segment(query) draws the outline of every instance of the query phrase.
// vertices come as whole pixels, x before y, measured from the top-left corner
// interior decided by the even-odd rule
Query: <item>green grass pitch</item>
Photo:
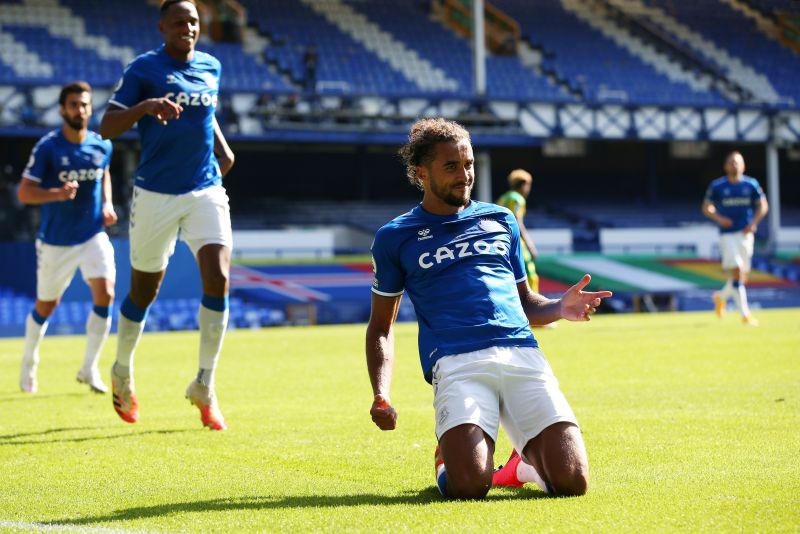
[[[22,339],[0,340],[0,531],[47,529],[73,531],[256,531],[453,532],[547,531],[798,532],[800,519],[800,310],[760,310],[761,328],[747,328],[732,315],[719,321],[710,313],[598,316],[589,324],[561,323],[557,329],[535,331],[582,425],[589,454],[592,486],[585,497],[551,499],[533,487],[493,490],[483,502],[444,502],[434,488],[432,391],[420,376],[414,324],[397,325],[397,360],[392,398],[399,413],[399,429],[385,434],[372,425],[368,414],[371,396],[363,355],[364,325],[231,330],[226,340],[217,381],[221,405],[231,429],[220,434],[201,429],[197,411],[182,396],[196,369],[197,332],[145,334],[137,354],[135,370],[142,417],[136,425],[125,424],[113,413],[109,396],[94,395],[73,379],[83,352],[83,337],[47,337],[43,342],[39,393],[28,397],[16,389]],[[504,434],[500,437],[495,462],[503,462],[510,449]],[[109,369],[116,342],[110,338],[101,366]]]

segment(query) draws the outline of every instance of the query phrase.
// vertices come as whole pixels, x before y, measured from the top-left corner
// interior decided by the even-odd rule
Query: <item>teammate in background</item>
[[[366,334],[366,360],[374,396],[370,412],[374,423],[384,431],[396,428],[397,416],[389,397],[394,362],[393,329],[403,291],[413,300],[419,323],[419,352],[424,378],[433,385],[438,445],[435,454],[436,481],[441,494],[454,498],[483,498],[492,485],[494,448],[499,424],[503,425],[515,449],[522,452],[523,468],[516,472],[552,495],[581,495],[588,490],[588,464],[583,440],[575,417],[529,327],[529,322],[545,324],[562,318],[585,322],[610,292],[583,292],[591,277],[586,275],[559,299],[551,300],[531,291],[526,278],[519,227],[513,213],[497,205],[470,200],[474,179],[474,158],[469,133],[459,124],[439,118],[418,120],[411,128],[408,143],[400,150],[410,181],[424,192],[421,204],[383,226],[377,233],[371,250],[375,269],[371,314]]]
[[[115,138],[137,123],[142,145],[142,154],[136,176],[130,215],[131,288],[120,309],[117,357],[111,373],[114,408],[125,422],[135,423],[139,416],[133,373],[134,352],[143,331],[148,309],[156,297],[179,233],[195,255],[201,275],[203,295],[198,315],[200,333],[199,372],[186,389],[186,397],[199,408],[203,425],[215,430],[224,430],[226,425],[218,404],[214,388],[215,372],[228,320],[228,295],[232,235],[228,199],[221,182],[234,163],[234,157],[215,118],[221,67],[219,61],[211,55],[195,50],[200,28],[196,5],[190,0],[165,0],[160,7],[159,28],[163,37],[163,45],[134,59],[127,67],[99,127],[104,138]]]
[[[715,222],[720,227],[720,248],[722,259],[722,267],[729,277],[722,289],[713,295],[716,315],[720,318],[724,315],[728,299],[732,297],[742,316],[743,324],[757,326],[758,322],[750,313],[745,287],[751,266],[754,244],[754,234],[758,225],[768,212],[767,200],[757,180],[744,174],[745,164],[742,154],[736,150],[726,156],[724,168],[726,175],[711,182],[707,189],[702,207],[703,214]]]
[[[104,393],[108,390],[100,376],[97,365],[111,325],[109,310],[114,297],[115,269],[113,248],[103,227],[116,224],[117,218],[113,207],[109,168],[112,151],[112,144],[88,129],[92,111],[92,89],[88,83],[79,80],[62,87],[59,97],[60,113],[63,119],[62,127],[47,134],[38,141],[24,170],[17,197],[24,204],[41,206],[41,223],[36,242],[37,256],[37,296],[34,307],[26,319],[24,345],[20,376],[20,389],[31,394],[37,392],[37,368],[39,361],[39,348],[48,326],[48,321],[78,268],[91,291],[94,306],[86,321],[87,344],[83,363],[77,374],[77,380],[89,386],[92,391]]]
[[[534,262],[538,254],[535,244],[527,232],[524,222],[524,217],[526,213],[526,200],[530,194],[532,183],[532,175],[523,169],[514,169],[508,176],[509,190],[499,197],[495,203],[510,210],[514,215],[520,230],[523,245],[522,249],[528,283],[533,292],[539,293],[539,279]]]

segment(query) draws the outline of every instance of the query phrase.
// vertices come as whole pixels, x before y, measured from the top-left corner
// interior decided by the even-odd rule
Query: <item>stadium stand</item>
[[[651,15],[654,21],[671,27],[675,35],[726,70],[729,76],[738,80],[754,93],[757,100],[791,103],[800,99],[800,73],[796,67],[798,56],[766,35],[750,20],[723,2],[696,1],[692,2],[674,2],[667,0],[648,0],[652,8],[660,8],[661,12],[653,11]],[[679,24],[669,21],[670,16]]]
[[[495,4],[519,21],[525,37],[545,50],[549,66],[581,88],[586,99],[592,101],[617,101],[661,104],[665,103],[702,105],[726,103],[719,93],[703,87],[699,77],[691,76],[670,65],[668,58],[654,53],[652,47],[630,36],[624,40],[626,33],[623,28],[611,23],[600,14],[582,10],[580,4],[555,0],[537,0],[534,6],[524,0],[498,0]],[[674,80],[656,69],[671,74]],[[682,83],[679,77],[686,78]]]
[[[709,106],[728,106],[742,99],[724,85],[728,84],[749,92],[751,100],[787,105],[798,96],[798,56],[769,36],[738,5],[744,0],[701,0],[689,3],[631,0],[595,0],[585,4],[570,0],[498,0],[493,3],[521,25],[523,37],[519,55],[504,56],[489,54],[487,61],[487,94],[489,99],[565,103],[571,102]],[[292,114],[311,115],[352,105],[353,117],[385,113],[401,115],[421,109],[412,102],[380,102],[386,98],[438,96],[453,99],[452,110],[470,112],[473,87],[469,41],[432,17],[429,3],[407,1],[401,10],[393,3],[358,0],[275,0],[268,3],[244,0],[249,16],[243,43],[216,43],[204,38],[198,47],[218,56],[224,66],[222,108],[235,111],[230,118],[240,130],[263,135],[263,128],[253,126],[265,112],[257,104],[269,99],[280,111],[292,104],[291,113],[272,113],[272,122],[298,122]],[[121,67],[136,55],[153,47],[158,42],[153,6],[142,0],[126,2],[124,19],[112,3],[93,0],[16,0],[5,3],[0,18],[0,85],[20,88],[33,85],[57,85],[68,79],[90,79],[95,86],[109,88],[117,81]],[[45,113],[39,101],[29,110],[11,104],[3,121],[9,123],[21,117],[46,116],[45,125],[58,119]],[[335,100],[320,106],[318,95],[365,97],[363,102]],[[303,59],[312,46],[318,57],[312,74]],[[660,31],[641,31],[644,23]],[[22,90],[19,94],[28,101],[33,97]]]
[[[417,91],[416,85],[365,48],[362,44],[327,21],[324,17],[302,2],[290,0],[276,0],[267,4],[254,0],[248,0],[241,3],[248,9],[254,24],[271,41],[265,52],[266,59],[288,76],[297,84],[302,86],[306,75],[303,58],[308,46],[314,44],[318,52],[317,90],[323,94],[359,93],[392,95],[398,93],[405,94]]]

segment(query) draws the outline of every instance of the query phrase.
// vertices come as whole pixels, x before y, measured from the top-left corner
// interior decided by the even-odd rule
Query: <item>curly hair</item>
[[[422,181],[416,176],[416,167],[422,165],[429,165],[435,158],[435,145],[444,142],[457,142],[465,141],[471,144],[471,139],[467,130],[456,122],[440,118],[425,118],[417,120],[411,127],[407,143],[401,147],[398,153],[406,168],[407,177],[410,183],[423,191]]]

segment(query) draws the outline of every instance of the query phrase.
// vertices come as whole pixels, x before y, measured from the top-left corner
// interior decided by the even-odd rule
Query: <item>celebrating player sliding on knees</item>
[[[433,385],[438,444],[435,454],[436,484],[443,495],[455,498],[483,498],[492,485],[519,485],[530,480],[552,495],[581,495],[587,491],[589,478],[587,457],[577,421],[531,331],[530,324],[546,324],[561,319],[587,321],[610,291],[584,292],[591,279],[587,274],[559,299],[548,299],[530,289],[527,280],[517,219],[507,208],[470,200],[474,180],[473,153],[469,133],[459,124],[441,119],[422,119],[412,126],[408,142],[401,150],[410,181],[424,192],[421,204],[383,226],[377,233],[371,250],[375,269],[371,315],[366,334],[367,365],[374,396],[370,412],[375,425],[384,430],[394,429],[398,419],[389,397],[394,362],[393,327],[404,290],[413,302],[419,323],[419,352],[424,378]],[[499,425],[503,425],[515,449],[505,469],[494,473],[493,456]]]

